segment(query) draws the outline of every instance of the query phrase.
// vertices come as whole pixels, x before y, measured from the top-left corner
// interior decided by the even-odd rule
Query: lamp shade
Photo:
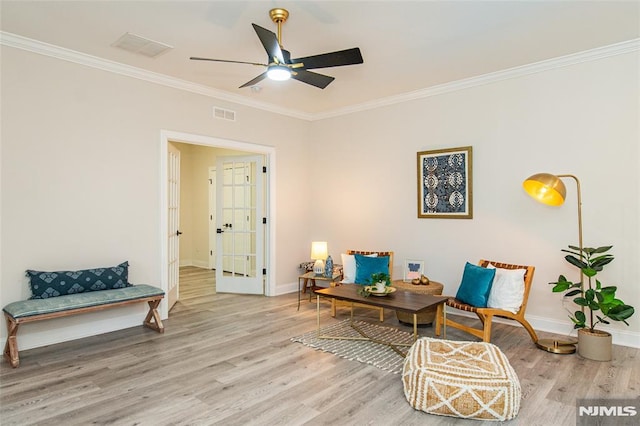
[[[527,178],[523,183],[524,190],[533,198],[544,204],[555,206],[563,205],[566,195],[566,187],[560,178],[555,175],[547,173],[538,173]]]
[[[317,242],[312,242],[311,253],[311,254],[310,258],[316,260],[324,260],[327,258],[328,254],[327,242],[319,242],[315,241]]]

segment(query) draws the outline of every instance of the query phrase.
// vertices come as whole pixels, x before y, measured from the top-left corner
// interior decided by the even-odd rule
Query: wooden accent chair
[[[446,319],[446,326],[457,328],[480,338],[485,342],[490,342],[491,336],[492,320],[494,316],[518,321],[528,332],[534,343],[538,341],[536,332],[525,318],[526,307],[535,269],[534,266],[517,265],[509,264],[486,260],[479,260],[479,266],[486,267],[490,264],[497,268],[508,269],[525,269],[524,282],[524,292],[523,301],[517,313],[506,310],[494,308],[479,308],[464,303],[453,297],[447,300],[446,306],[457,309],[475,313],[482,324],[482,328],[478,329],[451,320],[448,315]],[[435,334],[439,337],[444,316],[441,312],[436,318],[436,325]]]
[[[379,257],[384,256],[389,256],[389,263],[388,265],[390,278],[393,279],[393,251],[369,251],[351,250],[347,250],[345,254],[352,255],[358,254],[362,255],[366,255],[377,254]],[[374,309],[379,311],[379,318],[380,322],[384,322],[384,310],[383,308],[367,305],[356,303],[352,304],[356,307],[362,307],[370,309]],[[336,299],[332,299],[331,315],[334,317],[336,316],[336,310],[337,306],[351,306],[350,302],[337,301]]]

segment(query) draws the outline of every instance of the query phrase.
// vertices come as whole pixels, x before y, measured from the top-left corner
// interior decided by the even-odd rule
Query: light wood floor
[[[429,415],[413,410],[405,401],[400,376],[354,361],[350,361],[291,342],[289,338],[315,329],[315,304],[303,299],[300,311],[296,311],[297,299],[295,294],[273,297],[215,294],[208,271],[184,268],[181,283],[181,298],[165,323],[166,331],[164,336],[141,326],[102,335],[21,352],[21,366],[13,370],[4,360],[0,368],[0,421],[1,425],[218,425],[450,425],[496,425],[492,422],[479,422]],[[508,356],[521,381],[523,396],[520,414],[510,425],[575,425],[575,400],[584,397],[638,397],[640,393],[639,350],[615,346],[613,362],[601,363],[585,360],[575,355],[553,355],[535,348],[524,329],[498,324],[494,328],[494,341]],[[463,340],[471,337],[451,328],[448,337]],[[386,311],[386,324],[399,325],[392,311]],[[329,304],[325,302],[322,322],[329,323]],[[374,322],[377,314],[371,310],[359,310]],[[423,328],[422,334],[432,336],[432,328]],[[344,308],[339,314],[339,319],[348,318]]]

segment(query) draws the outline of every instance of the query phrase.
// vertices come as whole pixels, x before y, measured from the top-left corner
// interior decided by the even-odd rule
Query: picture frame
[[[424,273],[425,262],[421,260],[416,260],[406,259],[404,262],[403,277],[403,281],[409,282],[415,278],[420,278]]]
[[[432,218],[473,219],[472,164],[472,146],[417,152],[417,208],[418,218]]]

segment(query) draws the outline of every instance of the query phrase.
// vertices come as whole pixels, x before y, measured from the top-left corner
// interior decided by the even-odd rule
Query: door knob
[[[177,230],[176,233],[177,236],[179,236],[183,233],[181,231]]]

